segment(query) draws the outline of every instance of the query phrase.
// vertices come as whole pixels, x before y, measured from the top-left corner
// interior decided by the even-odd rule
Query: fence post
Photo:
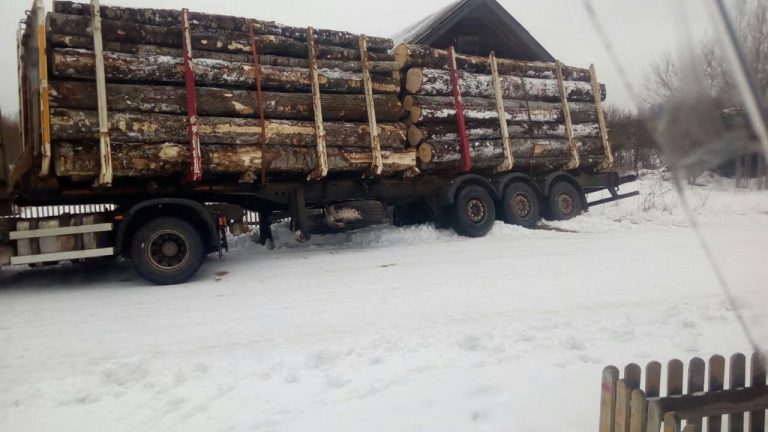
[[[766,367],[764,359],[760,352],[756,352],[751,355],[750,378],[750,387],[766,386]],[[761,411],[754,411],[750,412],[748,430],[752,432],[764,432],[765,428],[765,410]]]
[[[725,363],[725,357],[718,355],[713,355],[709,360],[709,378],[708,391],[720,391],[724,389]],[[708,417],[708,432],[721,432],[722,416],[718,415],[719,416],[712,416]]]
[[[647,399],[645,394],[641,389],[636,389],[631,392],[630,411],[630,432],[645,432],[647,420]]]
[[[616,385],[618,380],[619,372],[617,368],[613,366],[609,366],[603,369],[602,375],[601,394],[600,421],[599,432],[614,432],[615,407],[616,399]]]
[[[703,359],[696,357],[689,361],[688,375],[688,381],[687,394],[691,395],[700,392],[704,390],[705,373],[706,365]],[[688,425],[694,425],[697,431],[700,431],[702,427],[702,421],[701,417],[696,419],[689,419],[687,422]]]
[[[746,359],[744,355],[740,353],[731,355],[729,375],[730,380],[729,389],[734,389],[743,388],[745,385],[745,379]],[[727,427],[729,432],[743,432],[744,428],[744,413],[738,414],[728,414],[728,425]]]

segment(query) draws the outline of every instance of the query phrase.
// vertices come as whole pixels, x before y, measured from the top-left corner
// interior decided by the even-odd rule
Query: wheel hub
[[[525,194],[519,193],[513,197],[512,202],[514,211],[517,216],[524,219],[530,216],[532,209],[531,200]]]
[[[168,231],[158,233],[150,239],[147,252],[151,263],[156,267],[165,270],[172,270],[184,265],[188,259],[188,245],[186,240],[177,233]]]
[[[481,223],[485,218],[487,214],[487,210],[485,204],[481,200],[477,199],[471,199],[467,204],[467,213],[470,220],[474,223]]]
[[[573,199],[567,194],[563,193],[558,196],[557,200],[560,211],[565,215],[569,215],[573,213],[574,207]]]

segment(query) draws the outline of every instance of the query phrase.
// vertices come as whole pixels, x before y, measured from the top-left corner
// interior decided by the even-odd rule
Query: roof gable
[[[404,29],[392,37],[396,45],[403,43],[428,45],[439,48],[446,48],[445,44],[456,44],[453,40],[455,34],[459,33],[461,24],[472,19],[474,23],[479,18],[485,25],[483,30],[494,36],[490,49],[501,55],[522,60],[543,61],[553,62],[554,58],[508,11],[495,0],[459,0],[439,10],[416,23]]]

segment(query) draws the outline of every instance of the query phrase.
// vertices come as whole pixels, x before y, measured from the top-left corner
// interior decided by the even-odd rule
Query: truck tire
[[[532,228],[539,222],[541,215],[541,205],[537,193],[528,185],[521,182],[517,182],[511,184],[507,187],[502,200],[502,213],[503,219],[507,224],[518,225],[527,228]]]
[[[581,196],[576,188],[568,182],[560,181],[555,184],[551,189],[548,199],[549,209],[549,217],[553,220],[568,220],[580,215],[583,211]]]
[[[485,236],[491,229],[496,219],[495,206],[494,202],[490,195],[484,188],[474,185],[470,185],[462,188],[458,193],[455,201],[451,209],[451,213],[454,230],[460,235],[475,238]]]
[[[131,245],[131,257],[134,267],[139,275],[151,282],[158,285],[173,285],[185,282],[195,275],[202,264],[205,254],[205,249],[200,233],[189,223],[181,219],[173,217],[161,217],[150,220],[140,227],[133,237]]]

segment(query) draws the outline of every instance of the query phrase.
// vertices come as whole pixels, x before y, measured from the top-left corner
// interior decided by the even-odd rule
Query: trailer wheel
[[[537,224],[541,216],[541,205],[537,194],[528,184],[517,182],[509,185],[506,190],[502,202],[502,213],[503,219],[506,223],[531,228]]]
[[[549,205],[549,216],[554,220],[569,220],[581,214],[583,210],[583,207],[580,194],[574,186],[567,182],[561,181],[552,186],[548,199]]]
[[[457,195],[456,200],[451,209],[453,225],[454,230],[459,234],[466,237],[483,237],[491,230],[496,218],[495,207],[494,202],[490,195],[484,188],[474,185],[470,185],[461,189]]]
[[[205,250],[201,236],[193,226],[182,219],[171,217],[163,217],[150,220],[138,229],[132,239],[131,256],[134,267],[140,276],[158,285],[171,285],[183,283],[191,278],[199,269],[202,264],[205,254]]]

